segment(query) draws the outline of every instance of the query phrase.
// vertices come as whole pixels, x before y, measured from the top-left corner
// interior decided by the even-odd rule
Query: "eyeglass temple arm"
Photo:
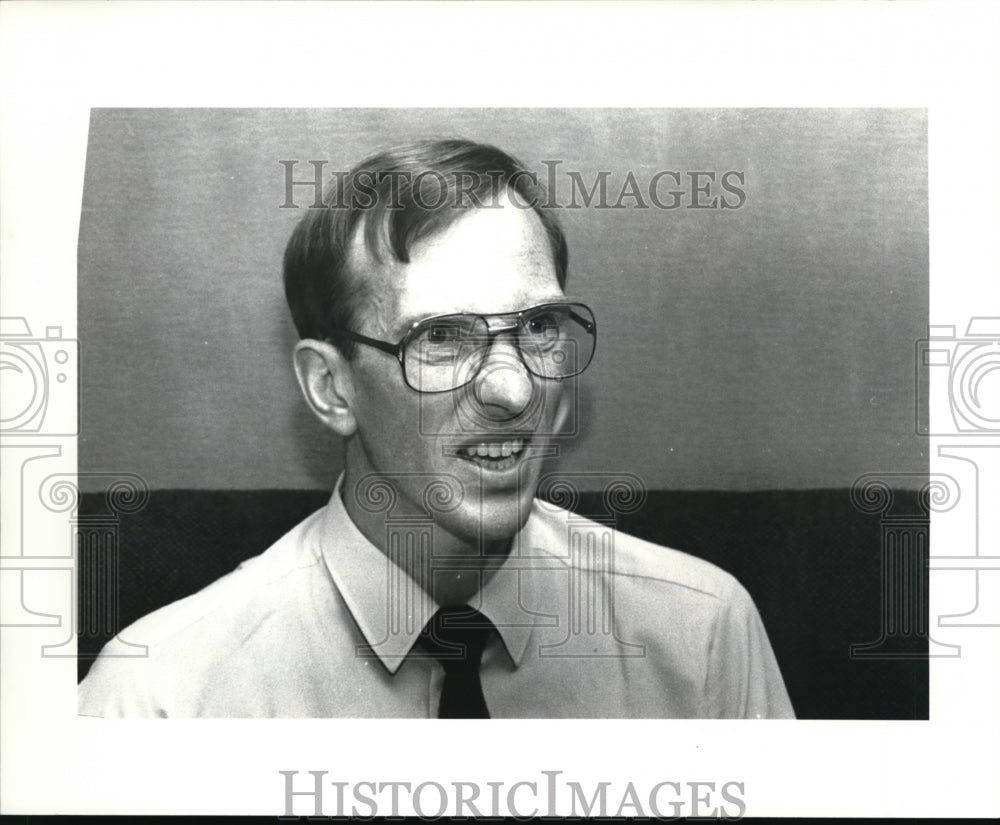
[[[341,330],[337,331],[343,336],[353,341],[371,346],[389,354],[400,360],[402,359],[402,346],[399,344],[395,344],[366,336],[349,330]]]

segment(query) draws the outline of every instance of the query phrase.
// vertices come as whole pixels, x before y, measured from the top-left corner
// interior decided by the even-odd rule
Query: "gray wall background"
[[[543,174],[542,160],[560,160],[558,199],[569,201],[568,169],[589,179],[606,169],[614,198],[630,170],[643,182],[658,171],[744,171],[747,202],[739,210],[579,209],[559,212],[570,243],[570,292],[593,306],[601,328],[597,358],[580,383],[580,435],[566,453],[561,469],[580,472],[633,472],[658,489],[773,489],[847,486],[864,471],[926,471],[926,445],[914,432],[914,342],[926,332],[928,285],[926,114],[923,110],[149,110],[92,111],[80,231],[78,297],[81,356],[80,471],[139,472],[153,488],[311,488],[331,486],[341,465],[341,445],[315,422],[299,395],[289,356],[296,337],[283,298],[280,269],[284,243],[312,197],[307,189],[295,190],[300,210],[284,209],[284,160],[299,160],[297,178],[310,176],[309,160],[328,160],[327,172],[346,170],[373,150],[416,137],[461,136],[498,144]]]

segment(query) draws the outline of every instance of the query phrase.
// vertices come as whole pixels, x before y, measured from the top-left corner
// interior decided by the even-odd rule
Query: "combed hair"
[[[414,244],[444,229],[472,208],[494,208],[503,193],[513,192],[538,215],[550,242],[558,283],[563,288],[567,277],[568,251],[563,233],[551,209],[544,208],[546,191],[517,159],[493,146],[462,140],[418,141],[381,152],[365,160],[336,181],[339,185],[324,198],[325,208],[310,208],[295,228],[285,250],[283,270],[285,293],[299,337],[334,341],[348,358],[354,357],[355,343],[339,335],[340,330],[356,330],[358,309],[365,295],[366,284],[349,271],[350,242],[361,223],[365,248],[375,261],[384,262],[387,256],[400,263],[409,263]]]

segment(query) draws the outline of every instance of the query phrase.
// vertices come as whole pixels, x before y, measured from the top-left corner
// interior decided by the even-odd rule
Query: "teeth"
[[[470,457],[496,458],[507,457],[518,454],[524,449],[525,443],[523,438],[517,438],[509,441],[499,442],[481,442],[476,445],[471,445],[465,446],[462,450]]]

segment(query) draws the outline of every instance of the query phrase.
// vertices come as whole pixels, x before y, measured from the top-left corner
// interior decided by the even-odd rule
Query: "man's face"
[[[461,505],[447,513],[434,512],[435,522],[467,544],[510,538],[527,519],[541,469],[541,457],[559,419],[563,384],[535,377],[525,368],[509,335],[499,335],[476,379],[460,389],[438,393],[419,393],[406,385],[398,362],[387,354],[362,345],[353,363],[357,431],[355,449],[349,449],[345,482],[351,486],[370,473],[389,474],[398,497],[393,515],[425,514],[424,492],[432,476],[446,477],[453,487],[457,478],[463,496]],[[355,273],[370,280],[370,291],[375,297],[375,311],[367,313],[359,331],[395,343],[417,321],[434,315],[465,312],[485,315],[515,311],[562,298],[546,233],[534,212],[503,202],[502,208],[471,209],[441,232],[415,245],[409,264],[378,265],[369,258],[358,240],[353,249]]]

